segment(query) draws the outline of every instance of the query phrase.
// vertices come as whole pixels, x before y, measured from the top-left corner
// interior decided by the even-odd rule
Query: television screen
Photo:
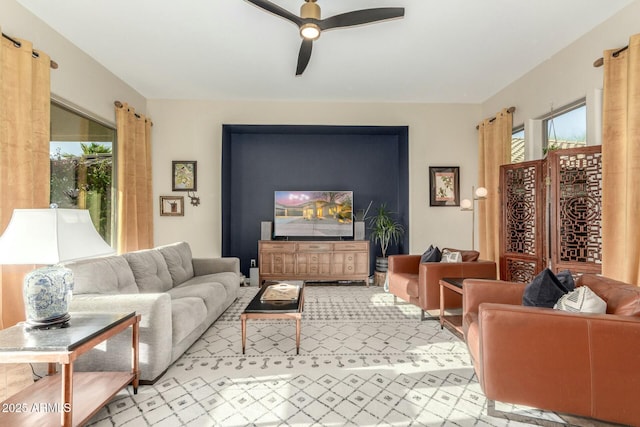
[[[353,197],[353,191],[275,191],[274,212],[274,233],[275,237],[296,236],[341,237],[353,237],[352,215]]]

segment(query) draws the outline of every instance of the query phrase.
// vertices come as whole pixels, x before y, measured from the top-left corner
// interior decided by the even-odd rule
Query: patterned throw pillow
[[[453,263],[462,262],[462,256],[461,252],[457,251],[452,251],[448,249],[443,249],[442,253],[442,257],[440,262],[449,263]]]
[[[606,313],[606,302],[590,289],[586,286],[582,286],[562,296],[555,305],[554,309],[571,312],[602,314]]]

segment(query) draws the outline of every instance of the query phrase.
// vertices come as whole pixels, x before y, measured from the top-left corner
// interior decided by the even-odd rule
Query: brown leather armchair
[[[395,297],[420,307],[422,311],[422,320],[425,320],[425,311],[440,309],[440,295],[439,282],[441,278],[448,277],[496,279],[496,262],[479,260],[473,261],[466,260],[477,258],[478,253],[474,251],[461,251],[463,262],[453,263],[446,263],[434,262],[420,263],[421,255],[395,255],[389,256],[388,269],[388,277],[389,291]],[[446,291],[451,293],[446,295],[446,309],[462,308],[462,299],[460,295],[447,290]]]
[[[522,405],[627,425],[640,425],[640,406],[637,399],[640,383],[640,287],[594,275],[583,275],[577,279],[576,286],[586,285],[607,303],[607,314],[572,313],[546,308],[521,306],[525,284],[518,283],[470,279],[463,282],[463,332],[479,382],[489,402],[489,415],[506,417],[504,412],[495,410],[495,401]]]

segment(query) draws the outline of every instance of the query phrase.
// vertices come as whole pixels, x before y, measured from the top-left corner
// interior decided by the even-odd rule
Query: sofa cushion
[[[441,253],[438,247],[434,247],[433,245],[430,245],[428,249],[422,254],[420,261],[420,263],[433,262],[440,262],[441,260]]]
[[[570,312],[574,312],[600,314],[606,313],[607,307],[606,302],[590,289],[586,286],[582,286],[566,294],[561,297],[554,306],[554,309]]]
[[[556,303],[561,297],[572,289],[568,289],[566,284],[561,283],[557,276],[548,268],[537,275],[525,288],[522,300],[523,305],[529,306],[553,308]]]
[[[183,283],[178,287],[186,287],[198,284],[204,284],[217,283],[222,285],[226,292],[226,296],[230,297],[234,299],[238,296],[239,290],[239,279],[237,274],[232,272],[222,272],[218,273],[213,273],[200,276],[196,276]]]
[[[180,242],[155,248],[162,254],[166,262],[168,269],[173,281],[173,286],[176,286],[195,276],[192,260],[192,253],[189,244],[185,242]]]
[[[62,264],[73,271],[74,277],[74,294],[89,294],[93,293],[104,294],[131,294],[139,292],[133,273],[124,257],[120,256],[108,256],[110,257],[96,258],[77,261]]]
[[[127,261],[133,273],[140,292],[165,292],[172,288],[173,282],[166,263],[162,254],[154,249],[127,253],[123,255]]]
[[[207,310],[203,299],[198,297],[186,297],[182,298],[172,299],[171,306],[172,330],[172,342],[174,346],[179,343],[197,328],[206,318]]]
[[[207,310],[207,312],[215,311],[225,300],[227,296],[227,292],[222,284],[213,282],[210,283],[194,284],[187,286],[181,286],[172,288],[168,292],[172,300],[188,297],[197,297],[203,300]]]

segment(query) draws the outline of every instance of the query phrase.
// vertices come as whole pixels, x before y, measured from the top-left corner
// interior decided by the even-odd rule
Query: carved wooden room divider
[[[502,224],[500,240],[500,276],[504,281],[529,282],[544,268],[549,267],[556,272],[568,269],[574,274],[601,272],[602,241],[601,236],[601,201],[602,191],[601,146],[593,146],[551,151],[545,159],[501,166]]]

